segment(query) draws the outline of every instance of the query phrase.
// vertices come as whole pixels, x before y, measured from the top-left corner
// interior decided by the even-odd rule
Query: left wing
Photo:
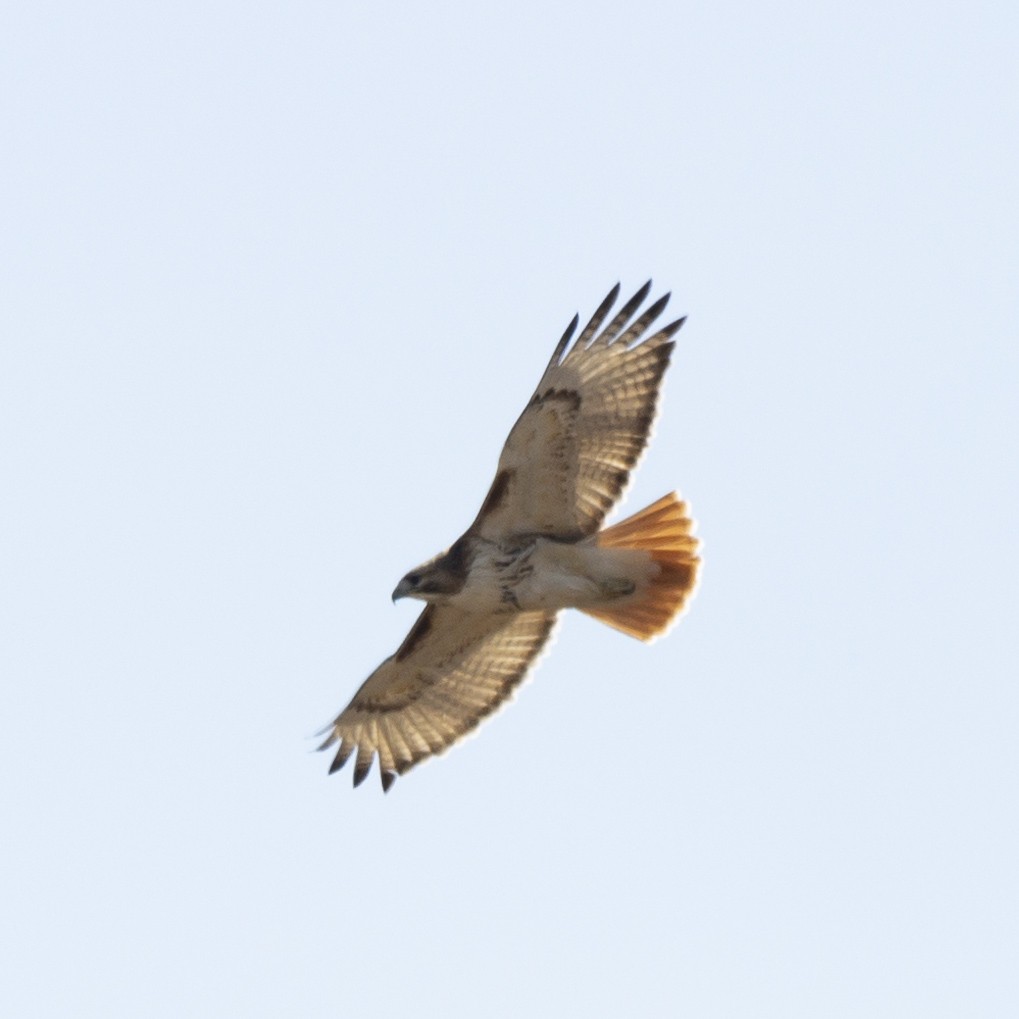
[[[427,605],[398,651],[383,662],[360,688],[349,705],[333,722],[329,736],[319,749],[339,744],[330,772],[340,769],[356,750],[354,785],[359,785],[368,774],[374,755],[378,754],[383,790],[388,790],[395,778],[424,759],[441,753],[465,736],[512,694],[551,635],[556,613],[530,612],[484,615],[467,613],[450,606]]]
[[[576,316],[558,344],[532,398],[510,432],[500,457],[496,476],[471,531],[493,541],[516,534],[541,534],[575,541],[595,532],[620,496],[632,470],[648,442],[662,380],[674,346],[672,338],[685,321],[680,318],[643,340],[644,334],[668,304],[668,293],[630,322],[650,291],[650,280],[605,324],[620,291],[616,284],[571,348],[566,351],[578,323]]]

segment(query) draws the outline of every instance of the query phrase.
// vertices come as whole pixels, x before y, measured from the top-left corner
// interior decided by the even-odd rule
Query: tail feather
[[[700,565],[697,553],[699,542],[692,534],[694,523],[687,513],[687,505],[674,493],[670,493],[636,514],[598,533],[595,540],[598,547],[646,551],[658,569],[633,595],[600,605],[583,609],[586,613],[631,636],[648,641],[664,633],[687,605],[696,588]]]

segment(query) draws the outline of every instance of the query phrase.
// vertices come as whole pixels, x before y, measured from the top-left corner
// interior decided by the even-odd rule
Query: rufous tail
[[[701,563],[697,553],[699,542],[692,534],[694,523],[688,515],[687,504],[674,492],[663,497],[636,514],[598,533],[594,541],[598,547],[643,550],[660,569],[632,595],[582,611],[631,636],[648,641],[665,632],[682,611],[694,593]]]

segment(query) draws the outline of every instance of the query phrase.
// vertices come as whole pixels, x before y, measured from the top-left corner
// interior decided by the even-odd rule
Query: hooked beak
[[[405,576],[399,583],[393,592],[392,599],[394,603],[398,600],[411,594],[413,590],[413,586]]]

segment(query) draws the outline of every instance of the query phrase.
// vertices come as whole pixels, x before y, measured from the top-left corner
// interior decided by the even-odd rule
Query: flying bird
[[[645,642],[665,632],[688,602],[696,587],[700,562],[687,505],[673,492],[612,527],[601,529],[604,518],[618,500],[649,438],[662,381],[683,317],[644,337],[668,304],[668,293],[634,318],[651,290],[650,280],[609,320],[621,288],[616,284],[571,346],[579,320],[576,315],[557,345],[535,391],[507,438],[491,487],[472,526],[446,550],[405,575],[392,598],[413,597],[428,603],[403,642],[368,678],[332,724],[320,749],[338,747],[329,773],[337,771],[355,754],[353,785],[362,784],[377,754],[384,791],[407,770],[458,742],[512,695],[549,639],[560,609],[575,608]]]

